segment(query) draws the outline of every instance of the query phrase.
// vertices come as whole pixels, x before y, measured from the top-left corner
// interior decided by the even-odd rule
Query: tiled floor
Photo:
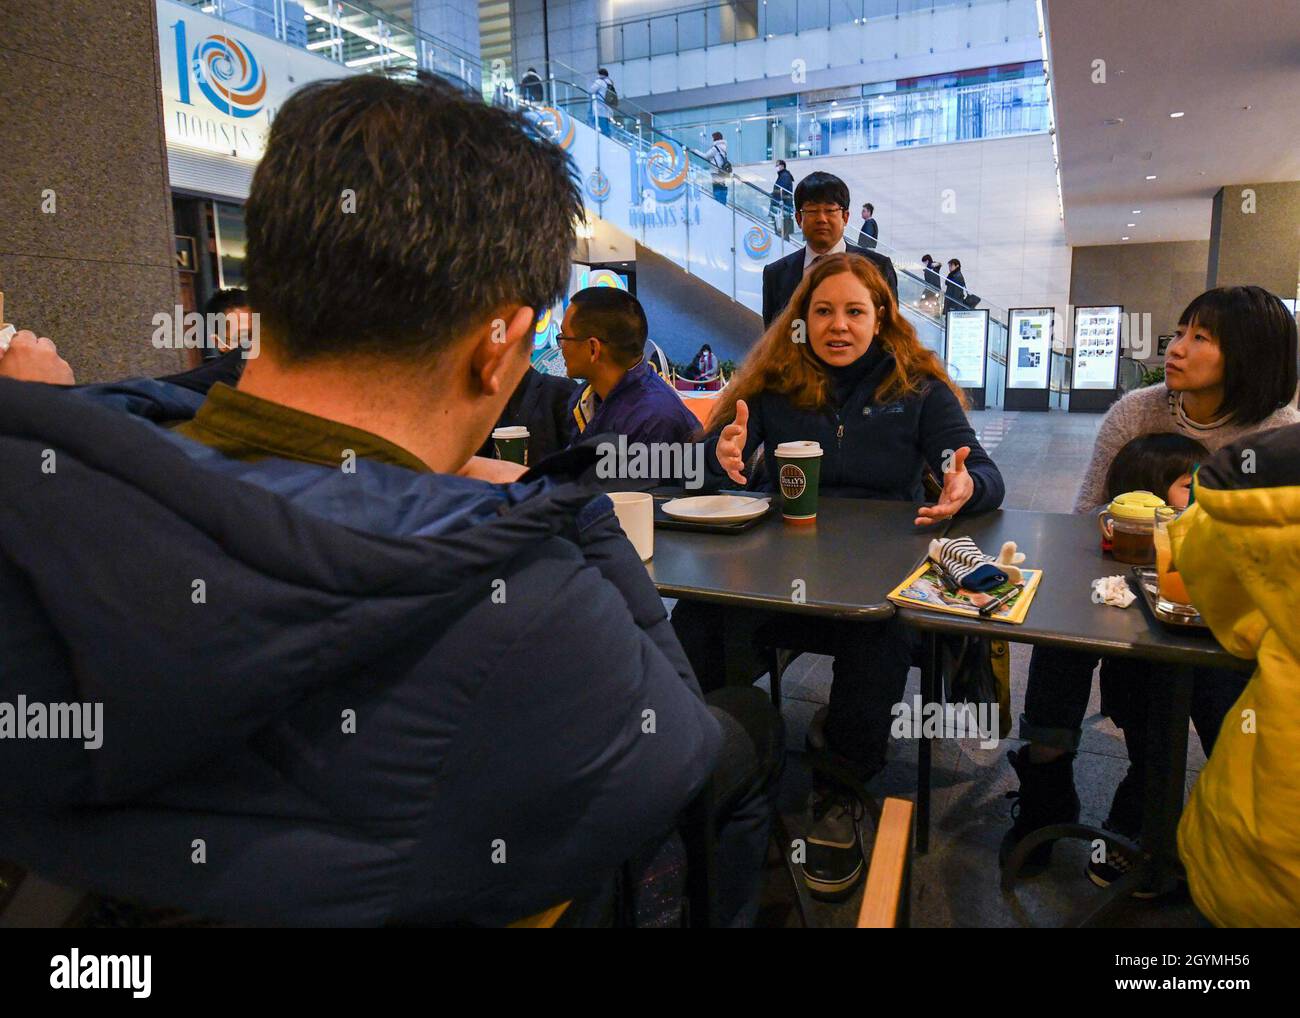
[[[1084,875],[1087,845],[1066,841],[1057,847],[1052,868],[1037,878],[1021,881],[1013,896],[1001,894],[996,849],[1009,821],[1007,791],[1018,786],[1005,754],[1022,743],[1012,738],[995,750],[982,750],[976,741],[937,742],[934,751],[932,836],[930,852],[914,860],[912,891],[913,926],[1057,926],[1066,924],[1097,901],[1097,890]],[[1006,507],[1068,513],[1091,452],[1099,415],[984,411],[970,414],[980,438],[1001,469],[1007,483]],[[830,694],[831,659],[806,654],[791,666],[782,684],[790,755],[782,790],[782,809],[795,837],[808,823],[802,809],[810,778],[801,758],[808,721]],[[1100,716],[1095,688],[1074,770],[1085,822],[1100,823],[1107,814],[1111,795],[1128,767],[1122,736],[1109,720]],[[869,786],[878,795],[916,796],[916,745],[900,742],[891,747],[890,764]],[[1112,920],[1117,924],[1140,926],[1192,925],[1193,915],[1185,897],[1159,903],[1133,903]],[[789,885],[782,866],[769,867],[762,921],[769,925],[794,924]],[[1012,645],[1012,708],[1018,715],[1023,703],[1030,648]],[[849,927],[856,922],[859,894],[843,905],[817,905],[818,924]],[[1189,735],[1189,790],[1204,761],[1197,738]],[[919,675],[913,670],[906,696],[919,693]]]

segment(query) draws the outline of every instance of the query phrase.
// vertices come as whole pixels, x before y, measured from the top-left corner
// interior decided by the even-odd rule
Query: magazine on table
[[[985,618],[1018,625],[1024,621],[1041,577],[1042,570],[1022,568],[1023,584],[1019,585],[1006,581],[987,591],[975,592],[946,583],[940,567],[928,558],[889,594],[889,600],[898,605],[927,609],[974,618]]]

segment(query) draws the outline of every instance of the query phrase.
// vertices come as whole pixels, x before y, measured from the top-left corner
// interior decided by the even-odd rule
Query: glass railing
[[[601,63],[610,63],[732,44],[807,31],[867,23],[874,19],[989,3],[1005,3],[1009,0],[725,0],[719,3],[684,5],[675,10],[606,21],[598,25],[598,41]]]
[[[855,100],[839,100],[812,108],[791,107],[763,113],[725,118],[703,116],[681,123],[670,123],[668,116],[658,118],[657,127],[686,145],[699,144],[719,130],[725,137],[735,165],[893,149],[1046,132],[1049,128],[1047,84],[1042,76],[948,88],[888,93]]]
[[[632,151],[646,170],[643,181],[669,173],[680,192],[681,207],[673,215],[686,226],[679,237],[669,242],[670,231],[654,229],[653,217],[660,203],[651,189],[644,191],[645,214],[629,215],[628,221],[614,220],[619,229],[706,279],[733,299],[759,311],[762,286],[736,267],[742,244],[726,248],[730,267],[720,262],[716,246],[706,258],[704,235],[712,233],[731,238],[760,238],[768,260],[802,247],[803,239],[793,227],[788,237],[783,236],[781,208],[768,192],[734,175],[721,175],[702,152],[690,149],[652,126],[649,116],[625,101],[613,108],[599,102],[579,83],[558,77],[543,82],[533,100],[523,102],[549,117],[548,109],[596,130],[604,138]],[[944,294],[927,284],[920,264],[913,265],[886,244],[877,244],[877,250],[893,259],[898,276],[900,303],[926,345],[943,354],[944,311],[970,296],[962,286]],[[1000,328],[1005,337],[1006,310],[980,300],[979,307],[990,309],[991,331]],[[690,226],[695,223],[694,243]]]
[[[176,0],[206,14],[313,53],[348,68],[402,74],[425,70],[454,77],[489,95],[494,86],[491,74],[485,71],[478,56],[416,31],[409,23],[355,0]]]

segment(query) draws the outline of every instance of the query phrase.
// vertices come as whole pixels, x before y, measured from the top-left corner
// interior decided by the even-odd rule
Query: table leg
[[[1185,792],[1187,743],[1193,678],[1191,668],[1181,667],[1173,670],[1170,683],[1158,687],[1151,683],[1148,723],[1148,757],[1142,830],[1142,846],[1151,855],[1153,884],[1161,893],[1171,888],[1179,871],[1176,838]]]
[[[754,625],[748,615],[737,610],[725,609],[722,613],[722,641],[725,683],[729,686],[752,686],[755,675],[754,668],[755,654],[752,643]]]
[[[917,853],[924,854],[928,851],[931,805],[931,786],[932,746],[929,739],[921,738],[918,748],[918,777],[917,810],[915,844]],[[931,631],[924,634],[921,675],[921,698],[923,707],[938,700],[938,636]]]

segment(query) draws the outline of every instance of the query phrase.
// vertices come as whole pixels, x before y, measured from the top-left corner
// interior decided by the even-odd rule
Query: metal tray
[[[1161,607],[1161,600],[1158,589],[1157,569],[1150,566],[1131,566],[1130,584],[1143,599],[1154,617],[1164,624],[1181,629],[1198,629],[1208,631],[1208,627],[1199,613],[1192,611],[1188,613],[1177,612]]]

